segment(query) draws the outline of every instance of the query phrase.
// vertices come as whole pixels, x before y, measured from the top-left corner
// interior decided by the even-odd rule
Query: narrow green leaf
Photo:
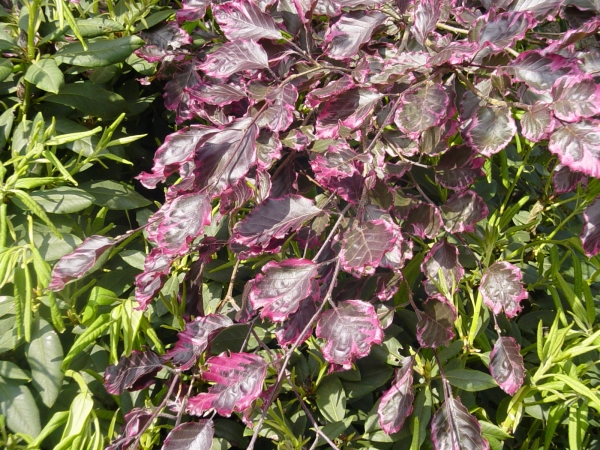
[[[30,245],[29,249],[31,253],[35,273],[38,281],[41,288],[46,288],[50,282],[51,276],[51,270],[50,266],[42,257],[38,250],[34,245]]]
[[[71,362],[76,355],[89,345],[93,343],[108,330],[111,324],[110,313],[101,315],[78,337],[66,356],[63,361],[61,367],[64,371],[68,368]]]
[[[56,228],[52,222],[48,217],[46,213],[34,199],[30,195],[23,191],[18,189],[11,189],[9,192],[15,195],[28,210],[29,210],[43,221],[58,238],[62,239],[62,235]]]
[[[588,406],[584,401],[582,404],[576,403],[569,407],[568,434],[569,446],[570,450],[577,450],[582,449],[589,422],[588,413]]]
[[[61,441],[69,437],[81,435],[85,425],[88,420],[94,404],[89,392],[87,393],[80,393],[76,396],[71,404],[69,416]]]
[[[88,46],[84,40],[77,23],[70,9],[69,4],[64,0],[59,0],[55,3],[57,4],[57,9],[59,12],[60,24],[61,30],[64,26],[63,20],[66,20],[74,34],[80,42],[83,49],[87,51]]]
[[[28,445],[27,449],[32,450],[40,448],[43,441],[67,421],[69,415],[69,411],[59,411],[54,414],[50,420],[44,427],[35,439]]]
[[[558,373],[556,374],[549,374],[544,377],[553,377],[565,383],[571,387],[578,394],[584,396],[589,399],[593,407],[600,413],[600,397],[594,392],[582,383],[581,382],[563,374]]]
[[[56,330],[61,333],[64,332],[65,328],[64,322],[59,308],[57,304],[54,292],[49,291],[47,295],[49,305],[51,314],[52,323]]]
[[[45,149],[42,153],[63,176],[65,180],[70,182],[76,186],[78,185],[77,181],[76,181],[62,164],[55,154]]]
[[[70,133],[56,136],[45,142],[46,145],[51,146],[55,146],[62,145],[73,142],[81,140],[94,135],[102,131],[102,127],[99,126],[89,131]]]
[[[32,63],[27,70],[24,76],[25,80],[33,84],[38,88],[45,91],[53,93],[58,93],[61,86],[64,86],[64,77],[62,72],[58,67],[55,60],[51,58],[46,58]]]
[[[33,178],[22,178],[17,180],[15,184],[15,189],[32,189],[62,181],[62,178],[58,177],[35,177]]]
[[[79,43],[69,44],[59,50],[55,55],[55,59],[60,62],[85,67],[98,67],[110,65],[123,61],[137,49],[143,46],[145,42],[137,36],[127,36],[116,39],[110,39],[93,42],[88,44],[87,50]]]

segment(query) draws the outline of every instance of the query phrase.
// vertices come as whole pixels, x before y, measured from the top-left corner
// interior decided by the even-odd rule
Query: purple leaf
[[[155,248],[147,255],[144,266],[144,272],[136,276],[135,283],[136,287],[135,292],[135,297],[139,305],[139,309],[145,310],[147,306],[164,284],[166,276],[170,271],[171,264],[174,256],[164,254],[160,248]]]
[[[558,119],[569,122],[575,122],[582,118],[587,118],[600,113],[600,85],[596,84],[591,76],[579,77],[572,77],[566,76],[558,79],[554,84],[552,88],[552,95],[554,100],[551,104],[554,114]]]
[[[267,54],[263,48],[259,44],[252,40],[237,40],[237,41],[225,43],[214,52],[208,55],[205,62],[200,65],[200,68],[210,76],[217,78],[227,78],[233,74],[243,70],[266,69],[269,67]]]
[[[136,54],[150,62],[155,62],[160,61],[167,57],[172,57],[178,53],[181,53],[181,47],[192,43],[191,36],[178,26],[176,22],[165,22],[153,28],[149,31],[142,32],[141,36],[147,44],[145,46],[135,51]]]
[[[424,85],[415,91],[409,88],[402,96],[401,104],[396,112],[395,120],[396,125],[413,139],[416,139],[421,133],[429,128],[440,124],[445,117],[445,113],[449,103],[449,97],[442,85],[438,83],[429,83]]]
[[[140,432],[148,423],[152,417],[152,413],[146,409],[138,408],[134,408],[124,416],[124,424],[120,430],[120,435],[115,439],[111,445],[106,447],[105,450],[124,450],[131,446]]]
[[[326,340],[326,345],[322,348],[323,356],[330,363],[341,366],[346,370],[350,369],[355,360],[368,355],[372,344],[382,344],[383,334],[375,309],[371,304],[358,300],[348,300],[339,303],[336,307],[324,312],[318,320],[316,330],[316,336]]]
[[[485,158],[477,158],[472,150],[465,146],[453,146],[440,157],[439,161],[436,167],[435,178],[437,182],[448,189],[457,190],[463,190],[472,184],[476,178],[483,176],[483,172],[481,168],[485,162]]]
[[[441,13],[442,2],[439,0],[421,0],[414,13],[414,18],[413,33],[418,42],[422,45],[424,45],[428,35],[435,29],[437,21],[440,17]]]
[[[178,67],[178,70],[171,81],[166,84],[165,91],[163,95],[165,108],[176,112],[176,122],[179,124],[193,117],[193,110],[190,97],[189,90],[193,88],[201,82],[197,72],[197,64],[195,60],[182,62]]]
[[[583,173],[571,171],[568,167],[558,163],[554,170],[552,179],[554,187],[554,191],[556,195],[574,191],[579,183],[586,183],[587,179]]]
[[[378,266],[385,253],[392,249],[395,241],[395,235],[390,225],[385,220],[376,220],[371,222],[367,222],[360,224],[344,233],[342,248],[340,254],[342,269],[356,276],[361,276],[365,274],[373,274]]]
[[[106,252],[121,241],[101,236],[92,236],[83,240],[83,243],[72,252],[62,257],[58,263],[54,266],[50,283],[47,287],[53,291],[60,291],[70,281],[81,278],[92,271],[100,267],[108,255]]]
[[[269,87],[266,96],[266,100],[269,106],[260,116],[258,120],[258,125],[266,127],[273,131],[279,132],[287,130],[292,123],[294,118],[295,104],[298,98],[298,91],[292,84],[288,83],[274,89]]]
[[[571,170],[589,175],[596,178],[600,177],[600,133],[599,122],[588,119],[580,122],[567,124],[554,131],[550,138],[548,149],[559,157],[561,164],[568,166]]]
[[[600,250],[600,197],[598,197],[586,208],[583,214],[584,227],[581,236],[582,246],[587,256],[590,257],[595,256]]]
[[[214,427],[212,419],[208,419],[197,422],[186,422],[172,429],[166,438],[163,445],[162,450],[210,450],[212,446],[212,441],[214,434]]]
[[[383,393],[377,413],[379,417],[379,423],[382,429],[388,434],[396,433],[402,428],[405,420],[411,413],[413,408],[414,393],[413,382],[413,372],[412,367],[414,363],[414,357],[409,357],[402,368],[397,370],[394,382],[389,390]]]
[[[407,233],[423,238],[428,238],[432,239],[436,237],[442,225],[442,219],[438,208],[434,205],[426,203],[422,203],[410,209],[404,223],[404,228]]]
[[[276,323],[287,319],[289,315],[296,312],[301,301],[317,291],[318,287],[314,280],[317,274],[317,265],[309,260],[291,258],[281,262],[271,261],[262,268],[263,274],[259,274],[256,278],[254,286],[249,295],[249,300],[255,309],[262,308],[261,317],[267,317]]]
[[[227,38],[231,41],[245,39],[250,39],[256,41],[262,38],[277,40],[282,38],[281,32],[276,26],[272,16],[264,13],[257,6],[250,2],[235,0],[230,2],[213,6],[213,13],[216,21]]]
[[[251,405],[253,401],[260,396],[264,379],[266,375],[267,363],[259,355],[244,353],[230,353],[229,355],[223,354],[210,358],[207,362],[207,369],[202,372],[202,378],[207,381],[216,383],[205,393],[201,393],[189,399],[186,410],[193,415],[200,415],[211,409],[215,409],[220,416],[230,417],[233,411],[242,412]]]
[[[316,127],[317,137],[321,139],[334,138],[338,136],[340,125],[352,130],[357,129],[362,125],[366,118],[373,110],[376,104],[381,97],[381,94],[372,88],[360,88],[349,90],[331,99],[327,102],[317,118]]]
[[[525,12],[505,12],[494,16],[490,19],[486,16],[478,20],[490,20],[483,25],[479,32],[478,39],[479,44],[482,48],[486,45],[490,46],[495,50],[501,51],[506,47],[512,47],[516,41],[523,39],[527,31],[535,26],[536,22],[531,13]]]
[[[359,47],[370,40],[374,29],[386,20],[387,15],[377,11],[368,12],[363,10],[359,10],[343,14],[339,20],[334,25],[330,27],[325,38],[325,44],[327,47],[326,54],[332,58],[337,59],[344,59],[352,57],[357,54]]]
[[[458,193],[451,197],[445,204],[440,207],[444,223],[444,227],[449,233],[468,232],[473,232],[475,229],[475,224],[488,216],[488,208],[482,199],[474,192],[469,190],[458,194]]]
[[[184,331],[178,334],[178,339],[174,347],[168,351],[162,358],[163,361],[170,361],[182,371],[189,370],[196,362],[200,356],[206,349],[209,343],[221,329],[222,329],[234,324],[229,317],[222,315],[212,315],[198,317],[192,322],[187,323]]]
[[[552,53],[559,53],[564,49],[576,43],[589,36],[596,34],[600,25],[600,19],[596,16],[588,20],[580,27],[576,29],[569,29],[560,37],[562,38],[556,40],[546,47],[543,51],[545,54]]]
[[[513,61],[507,66],[506,72],[511,75],[518,81],[525,82],[534,92],[541,93],[549,91],[552,87],[557,79],[565,75],[578,76],[582,74],[575,62],[561,56],[555,54],[545,55],[536,50],[530,50],[522,53]]]
[[[207,7],[211,4],[211,0],[183,0],[182,4],[182,8],[176,11],[176,16],[177,20],[180,24],[185,21],[189,21],[192,22],[203,18],[206,13]]]
[[[482,437],[481,426],[475,417],[471,415],[468,411],[462,404],[459,398],[447,397],[445,401],[442,405],[436,412],[433,417],[431,435],[435,450],[489,450],[489,443]]]
[[[499,337],[494,346],[490,356],[490,363],[489,365],[490,373],[499,385],[507,394],[512,395],[522,386],[525,375],[524,360],[520,353],[520,347],[513,337]]]
[[[521,308],[520,301],[527,298],[527,291],[523,288],[521,270],[517,267],[507,262],[503,261],[492,264],[484,273],[479,290],[486,305],[497,315],[503,310],[507,317],[511,318],[516,316],[520,312]]]
[[[422,347],[435,348],[448,345],[449,341],[455,337],[453,329],[457,314],[454,306],[444,300],[442,300],[431,296],[423,305],[424,311],[420,312],[418,322],[416,327],[417,331],[417,339]]]
[[[454,293],[458,289],[458,285],[464,274],[464,270],[458,260],[458,248],[443,239],[435,244],[428,253],[421,264],[421,269],[428,279],[425,283],[425,290],[430,295],[436,295],[440,294],[436,285],[445,286],[450,294]],[[440,279],[440,273],[443,278],[444,279]]]
[[[558,123],[554,117],[549,107],[549,105],[541,102],[537,102],[528,110],[524,113],[521,119],[522,135],[531,141],[538,142],[549,137],[550,133],[555,129]]]
[[[142,352],[134,350],[129,357],[122,356],[117,365],[107,367],[104,376],[104,385],[109,393],[115,395],[120,395],[126,390],[134,391],[143,389],[155,382],[154,377],[162,367],[160,360],[157,354],[151,351]]]
[[[479,48],[478,44],[474,42],[454,41],[442,48],[434,55],[428,59],[428,64],[433,67],[440,66],[446,63],[457,65],[462,63],[466,60],[470,60]]]
[[[212,84],[200,83],[192,88],[189,92],[195,100],[217,106],[222,106],[236,102],[246,98],[246,94],[242,89],[242,88],[233,84]]]
[[[313,201],[298,195],[288,195],[277,199],[269,198],[257,206],[242,220],[235,225],[229,244],[232,250],[240,255],[240,258],[246,259],[252,256],[257,256],[264,252],[274,253],[278,251],[288,233],[297,231],[307,221],[313,218],[320,213],[321,209],[315,207]]]
[[[528,11],[532,13],[535,17],[542,18],[560,7],[564,0],[517,0],[511,9],[514,11]]]
[[[473,149],[486,156],[490,156],[504,149],[510,142],[516,132],[516,125],[509,108],[505,107],[481,106],[476,112],[465,132],[466,140]]]
[[[312,320],[318,309],[313,297],[310,296],[300,302],[297,311],[289,316],[289,318],[279,325],[275,333],[278,342],[280,346],[284,346],[292,344],[298,340],[298,344],[304,343],[312,333],[312,327],[309,327],[303,335],[301,334],[305,328],[310,322]]]
[[[354,149],[350,148],[346,141],[342,141],[340,144],[328,146],[326,152],[317,155],[314,160],[310,162],[312,168],[315,173],[317,180],[327,186],[333,178],[343,178],[350,177],[359,172],[355,164],[361,157],[364,161],[365,155],[359,156]]]
[[[343,75],[343,77],[337,80],[330,82],[323,87],[309,91],[306,96],[305,103],[308,107],[314,108],[327,99],[337,96],[347,91],[355,86],[353,78],[348,75]]]

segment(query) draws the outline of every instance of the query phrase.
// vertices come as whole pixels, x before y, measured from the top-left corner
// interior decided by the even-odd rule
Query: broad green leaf
[[[13,66],[12,62],[8,59],[2,58],[0,58],[0,82],[4,81],[12,74]]]
[[[74,250],[79,245],[82,243],[81,239],[73,234],[63,233],[62,239],[57,238],[54,234],[49,232],[35,231],[34,233],[34,243],[44,260],[48,262],[55,261]]]
[[[111,324],[110,313],[100,315],[81,335],[80,334],[62,362],[61,369],[67,369],[72,361],[81,351],[94,342],[107,331]]]
[[[324,378],[316,390],[316,402],[320,412],[324,416],[327,421],[332,423],[341,421],[345,418],[346,408],[346,394],[342,385],[338,377],[334,375],[331,375]]]
[[[99,86],[89,82],[65,84],[60,90],[58,94],[51,94],[45,97],[45,101],[70,106],[78,110],[84,114],[99,117],[103,119],[111,119],[128,110],[127,105],[122,96],[112,92],[108,91]]]
[[[94,18],[80,19],[75,20],[81,34],[84,38],[91,38],[100,36],[111,33],[123,31],[123,27],[119,22],[103,17],[92,17]],[[67,30],[67,34],[72,34],[71,30]],[[87,44],[89,49],[91,44]]]
[[[4,149],[5,145],[6,145],[7,139],[11,132],[14,119],[14,109],[11,108],[7,110],[0,115],[0,150]]]
[[[136,36],[128,36],[115,39],[110,39],[89,43],[87,52],[80,43],[75,43],[67,45],[55,54],[55,59],[60,62],[78,66],[89,67],[97,67],[111,65],[123,61],[137,49],[144,45],[144,41],[140,38]]]
[[[0,354],[14,349],[18,342],[16,327],[16,318],[14,314],[5,314],[0,320]]]
[[[5,379],[14,381],[16,384],[19,380],[24,383],[31,381],[31,377],[27,373],[12,362],[8,361],[0,361],[0,377]]]
[[[59,214],[65,214],[79,212],[91,206],[94,202],[94,197],[82,189],[71,187],[64,186],[51,189],[32,192],[30,195],[45,212]]]
[[[58,67],[55,60],[51,58],[37,60],[31,64],[24,75],[24,79],[42,90],[53,93],[58,93],[60,88],[64,85],[64,77],[62,72]]]
[[[39,393],[43,403],[48,407],[52,407],[58,396],[62,385],[63,375],[61,368],[61,364],[63,356],[63,350],[58,336],[50,324],[40,317],[34,322],[32,332],[32,338],[26,352],[26,357],[32,372],[33,385]]]
[[[126,210],[140,208],[152,203],[139,194],[129,186],[110,180],[105,181],[93,181],[81,184],[78,186],[94,197],[94,204],[116,210]]]
[[[12,431],[29,435],[35,437],[40,433],[41,428],[39,411],[33,396],[27,387],[8,380],[0,380],[0,414],[4,415],[8,426]]]
[[[10,190],[25,208],[25,210],[31,211],[43,221],[57,237],[62,238],[61,234],[56,228],[52,221],[48,217],[45,211],[41,207],[30,195],[23,191],[18,189]]]
[[[456,369],[448,371],[445,375],[452,386],[471,392],[476,392],[492,388],[498,386],[495,380],[488,374],[480,371],[468,369]]]

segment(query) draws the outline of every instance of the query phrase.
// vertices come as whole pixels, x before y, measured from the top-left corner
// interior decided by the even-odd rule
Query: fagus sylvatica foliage
[[[156,150],[152,167],[136,177],[145,188],[165,191],[165,202],[142,225],[148,249],[142,271],[135,278],[136,317],[176,330],[159,345],[151,339],[127,350],[104,373],[105,388],[113,395],[142,389],[149,400],[126,413],[119,437],[112,436],[111,450],[153,445],[149,433],[167,449],[210,449],[213,445],[253,448],[497,449],[504,448],[595,448],[599,443],[598,349],[600,342],[597,320],[600,231],[600,101],[600,53],[595,38],[600,26],[599,5],[592,1],[329,0],[203,1],[185,1],[172,19],[140,33],[145,43],[134,54],[158,68],[139,82],[164,86],[163,100],[177,127]],[[129,238],[93,236],[55,265],[49,288],[58,292],[73,280],[80,280]]]

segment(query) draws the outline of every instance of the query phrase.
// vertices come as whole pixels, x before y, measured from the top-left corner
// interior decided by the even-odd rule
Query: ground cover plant
[[[20,124],[32,119],[31,109],[55,118],[62,115],[41,105],[51,101],[70,107],[64,114],[88,129],[98,122],[107,126],[92,162],[102,159],[115,131],[137,130],[135,111],[125,111],[129,127],[74,103],[72,90],[140,86],[140,92],[164,91],[161,99],[147,96],[156,123],[172,125],[144,171],[128,171],[157,203],[155,208],[132,190],[127,194],[139,201],[114,209],[138,211],[114,216],[116,230],[105,226],[106,207],[96,200],[77,211],[45,211],[46,192],[81,182],[85,173],[67,140],[41,127],[25,151],[15,151],[17,131],[5,133],[13,153],[3,159],[7,180],[26,178],[41,163],[64,178],[30,186],[32,195],[6,181],[4,215],[24,227],[6,226],[14,244],[4,241],[4,285],[9,357],[2,365],[2,381],[24,400],[1,402],[8,427],[4,440],[15,448],[161,448],[168,449],[253,448],[426,449],[599,448],[599,331],[597,321],[600,266],[600,123],[599,50],[596,44],[600,6],[592,1],[313,1],[215,2],[192,0],[172,10],[157,4],[66,4],[42,14],[65,14],[77,43],[41,47],[63,35],[58,31],[42,39],[11,76],[27,95],[12,100]],[[91,217],[88,228],[71,226],[81,240],[50,269],[34,250],[38,226],[57,227],[48,213],[81,213]],[[40,338],[57,341],[53,374],[40,370],[34,349]],[[64,70],[75,86],[49,94],[33,95],[34,87],[52,93],[47,79]],[[87,41],[80,35],[90,21],[113,20],[119,25]],[[67,408],[54,408],[42,380],[72,394]],[[118,57],[106,58],[107,47],[119,39],[128,39]],[[32,429],[26,414],[42,415],[44,425]],[[41,25],[31,18],[28,37]],[[94,63],[92,49],[104,60]]]

